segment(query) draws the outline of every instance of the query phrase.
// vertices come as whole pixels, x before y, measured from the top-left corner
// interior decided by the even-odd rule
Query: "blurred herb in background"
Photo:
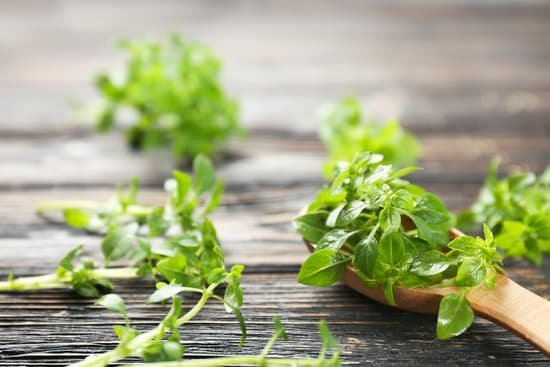
[[[124,109],[130,109],[134,117],[131,125],[126,130],[126,137],[129,145],[135,149],[152,149],[170,146],[176,158],[189,158],[199,153],[211,155],[225,146],[230,137],[243,134],[244,130],[239,126],[239,110],[237,102],[226,94],[219,81],[222,63],[210,48],[197,42],[187,40],[176,35],[171,35],[164,43],[148,40],[124,41],[119,45],[128,55],[126,67],[121,76],[115,73],[99,75],[96,80],[96,86],[103,98],[103,105],[97,119],[97,127],[99,131],[110,131],[117,122],[117,113]]]
[[[479,229],[482,223],[486,223],[493,229],[497,246],[502,250],[506,256],[525,257],[539,266],[542,262],[543,253],[550,253],[550,166],[537,178],[532,172],[523,172],[514,174],[499,180],[497,175],[499,162],[495,160],[490,166],[486,180],[480,192],[477,200],[470,209],[461,213],[458,218],[458,228],[469,231]]]
[[[371,117],[363,116],[362,108],[358,100],[354,97],[344,97],[337,104],[326,107],[322,112],[322,123],[320,129],[320,138],[327,147],[329,154],[329,158],[324,167],[324,172],[327,178],[332,178],[335,164],[339,161],[350,161],[357,153],[367,151],[384,155],[384,164],[391,164],[397,168],[415,164],[420,154],[420,146],[416,138],[410,133],[401,128],[399,121],[392,119],[383,123]]]

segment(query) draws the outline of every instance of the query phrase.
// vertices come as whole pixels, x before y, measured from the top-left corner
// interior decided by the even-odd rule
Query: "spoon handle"
[[[548,356],[550,357],[550,302],[526,289],[504,276],[499,278],[494,290],[489,290],[484,287],[479,287],[469,292],[467,297],[476,313],[505,327],[512,331],[522,338],[536,346]]]

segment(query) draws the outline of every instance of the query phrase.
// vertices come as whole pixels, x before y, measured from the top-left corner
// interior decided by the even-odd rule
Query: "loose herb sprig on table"
[[[383,156],[371,153],[360,153],[350,162],[339,162],[335,168],[336,175],[331,185],[322,189],[304,214],[294,220],[295,227],[304,239],[315,245],[315,250],[303,263],[298,276],[299,283],[316,286],[329,286],[340,279],[348,265],[353,266],[360,277],[371,287],[380,286],[389,304],[395,304],[395,287],[409,288],[443,286],[456,286],[458,291],[444,297],[440,305],[437,328],[437,336],[443,340],[461,334],[469,327],[473,320],[473,311],[465,295],[470,288],[484,284],[492,289],[496,280],[497,273],[501,272],[501,257],[495,247],[492,234],[488,227],[484,227],[485,239],[467,236],[457,238],[449,243],[448,232],[454,222],[444,205],[436,196],[402,179],[405,175],[418,169],[414,167],[394,171],[391,165],[381,164]]]
[[[104,366],[131,356],[143,358],[145,362],[169,361],[177,361],[183,358],[184,348],[180,340],[179,328],[196,316],[211,298],[219,300],[238,315],[239,321],[244,326],[244,320],[241,315],[239,309],[242,304],[242,293],[239,280],[243,267],[238,265],[233,267],[229,273],[215,279],[205,288],[195,288],[182,286],[173,282],[167,286],[163,284],[149,297],[148,302],[153,303],[165,301],[169,299],[173,301],[171,309],[161,323],[148,332],[140,333],[135,329],[131,327],[126,306],[121,298],[115,294],[109,294],[98,300],[97,304],[102,305],[112,311],[117,312],[124,316],[126,326],[117,325],[113,327],[119,341],[118,346],[109,351],[99,354],[91,355],[83,361],[70,365],[74,367],[87,367]],[[192,308],[186,313],[181,315],[182,310],[181,299],[178,294],[184,292],[201,294],[200,298]],[[215,294],[215,290],[224,283],[227,284],[225,296],[221,297]],[[241,346],[247,336],[244,328]]]
[[[532,172],[517,173],[502,179],[498,179],[498,161],[494,161],[490,166],[487,177],[476,202],[472,205],[471,209],[461,213],[458,218],[458,227],[467,230],[475,230],[483,223],[487,223],[495,233],[495,241],[498,248],[504,251],[505,256],[524,257],[538,265],[542,263],[543,253],[550,253],[550,167],[546,168],[545,172],[537,178]]]
[[[182,172],[174,171],[174,178],[166,181],[165,187],[169,194],[168,202],[164,206],[152,207],[136,204],[137,181],[133,180],[129,190],[119,190],[116,196],[105,204],[83,205],[79,202],[58,202],[41,206],[40,213],[50,210],[62,210],[67,223],[78,228],[84,227],[90,230],[106,234],[102,243],[104,267],[96,267],[91,260],[81,258],[81,265],[74,264],[82,250],[82,246],[73,249],[62,259],[55,273],[36,277],[12,278],[0,284],[0,290],[20,291],[71,287],[82,296],[95,297],[104,291],[112,288],[109,278],[131,278],[141,276],[149,276],[158,280],[157,289],[149,298],[149,302],[162,302],[184,292],[201,294],[200,299],[187,313],[180,317],[181,305],[176,301],[172,310],[164,321],[153,330],[140,334],[129,326],[126,307],[119,296],[110,294],[100,299],[98,303],[125,315],[126,327],[114,327],[121,343],[115,349],[98,355],[91,356],[76,366],[102,366],[129,356],[140,356],[147,360],[180,360],[183,348],[176,346],[179,342],[177,329],[196,315],[211,298],[221,301],[228,312],[234,313],[238,320],[242,331],[241,345],[246,337],[246,326],[240,310],[243,302],[243,294],[240,283],[243,265],[235,265],[228,271],[225,266],[223,253],[214,226],[206,216],[218,205],[223,189],[223,182],[216,178],[212,163],[202,155],[194,160],[194,179]],[[108,268],[109,262],[125,258],[132,260],[133,266],[120,268]],[[167,331],[173,335],[165,342],[160,340]],[[223,297],[214,292],[225,286]]]
[[[231,136],[242,135],[244,131],[239,125],[239,111],[237,102],[227,96],[220,82],[221,62],[211,49],[202,44],[174,35],[164,42],[157,42],[150,40],[139,40],[121,43],[121,48],[129,54],[124,73],[100,74],[96,80],[96,85],[103,98],[102,108],[98,115],[97,127],[101,131],[109,130],[117,123],[119,111],[128,110],[133,112],[133,125],[126,130],[126,137],[129,145],[136,149],[150,149],[170,146],[176,158],[188,158],[200,153],[209,155],[223,148]]]
[[[319,356],[315,359],[307,357],[303,358],[278,358],[269,356],[270,350],[279,339],[287,340],[287,334],[278,317],[274,318],[274,332],[259,355],[237,355],[208,358],[197,360],[182,360],[184,356],[184,351],[179,338],[178,326],[184,324],[193,310],[180,317],[181,309],[181,300],[178,296],[172,298],[172,308],[162,322],[154,329],[147,333],[137,336],[135,329],[131,328],[124,301],[116,295],[110,294],[101,299],[98,303],[123,316],[127,326],[116,325],[114,329],[120,341],[119,346],[113,350],[111,355],[104,354],[105,361],[116,358],[119,351],[132,350],[131,355],[142,356],[146,363],[139,364],[139,366],[162,367],[185,367],[189,366],[202,367],[210,367],[234,365],[265,366],[290,366],[333,367],[340,366],[339,349],[337,342],[331,334],[325,321],[321,321],[319,327],[322,346]],[[93,360],[87,360],[75,365],[80,367],[95,366],[98,361],[96,356]],[[101,363],[106,364],[102,359]],[[128,366],[138,366],[133,364]]]
[[[114,197],[103,203],[72,201],[51,202],[39,206],[38,211],[43,215],[51,211],[62,211],[67,224],[76,228],[85,228],[90,231],[105,234],[101,246],[104,259],[102,267],[97,267],[90,259],[83,259],[82,264],[74,265],[84,246],[79,246],[69,252],[61,261],[56,273],[42,276],[13,279],[0,283],[0,290],[31,290],[71,287],[82,296],[97,297],[101,291],[112,288],[106,278],[148,276],[159,277],[170,282],[174,280],[192,287],[201,287],[207,284],[210,274],[224,274],[223,254],[213,225],[206,216],[218,206],[223,190],[223,182],[215,176],[214,168],[208,159],[199,155],[194,160],[194,179],[181,171],[174,171],[173,177],[164,183],[169,196],[166,204],[158,207],[141,205],[136,202],[138,185],[134,178],[128,190],[119,189]],[[132,266],[123,268],[107,268],[110,262],[122,259],[132,260]],[[170,271],[174,267],[182,271],[177,277]]]
[[[340,161],[349,161],[359,152],[368,151],[384,155],[383,163],[391,164],[395,167],[402,167],[408,165],[415,164],[420,154],[420,146],[416,138],[410,133],[401,128],[398,120],[392,119],[383,123],[372,117],[364,116],[360,102],[355,97],[344,97],[337,104],[325,107],[322,114],[322,121],[319,133],[321,139],[328,149],[329,159],[324,167],[324,174],[331,179],[335,164]]]

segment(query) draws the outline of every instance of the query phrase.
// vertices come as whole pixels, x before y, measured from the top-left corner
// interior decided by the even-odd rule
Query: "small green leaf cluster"
[[[337,162],[350,160],[359,152],[368,151],[384,155],[384,163],[391,164],[395,167],[400,167],[415,164],[420,154],[420,146],[416,138],[410,133],[401,128],[398,120],[392,119],[383,123],[373,118],[363,116],[361,105],[355,97],[344,97],[337,104],[324,108],[322,115],[323,120],[319,132],[321,139],[326,146],[329,154],[329,159],[324,168],[325,175],[329,178],[333,176],[333,169]]]
[[[449,242],[449,231],[454,223],[452,217],[438,197],[406,181],[402,177],[417,168],[406,168],[394,171],[391,165],[384,165],[381,155],[370,153],[360,153],[350,162],[339,162],[336,166],[334,179],[331,185],[322,189],[303,215],[294,219],[296,230],[314,247],[314,252],[304,261],[298,275],[299,283],[316,286],[328,286],[339,280],[348,266],[352,266],[361,279],[369,286],[381,288],[389,304],[395,305],[395,287],[411,288],[439,286],[457,286],[462,293],[483,283],[493,288],[497,273],[502,271],[500,266],[501,258],[495,247],[491,231],[485,226],[486,239],[464,236]],[[438,333],[441,338],[462,333],[470,324],[464,320],[458,324],[464,328]],[[471,308],[466,299],[463,303]],[[442,330],[450,329],[441,325]]]
[[[194,174],[193,178],[184,172],[174,171],[173,177],[165,182],[164,186],[168,194],[168,201],[162,206],[146,206],[137,203],[138,181],[134,178],[128,189],[120,188],[114,197],[103,203],[62,202],[42,205],[40,210],[42,214],[50,210],[62,210],[67,224],[76,228],[84,227],[91,232],[105,233],[101,246],[104,259],[104,267],[96,270],[92,262],[88,260],[76,270],[71,263],[82,250],[82,245],[74,249],[63,259],[57,273],[58,277],[56,281],[70,284],[79,294],[91,297],[99,296],[99,288],[110,289],[112,285],[100,275],[111,269],[106,267],[113,262],[121,260],[131,261],[136,270],[133,275],[148,276],[170,283],[175,283],[187,287],[202,288],[219,281],[227,276],[228,281],[239,278],[232,273],[228,273],[225,268],[223,252],[214,226],[207,216],[218,206],[223,192],[223,181],[217,178],[212,164],[205,156],[199,155],[193,161]],[[90,219],[86,222],[82,220],[74,221],[76,217]],[[237,286],[233,281],[228,284]]]
[[[101,131],[109,130],[117,123],[119,111],[131,112],[133,119],[132,124],[126,131],[126,137],[129,145],[135,149],[151,149],[170,146],[175,157],[180,158],[192,157],[199,153],[210,155],[225,146],[229,138],[244,133],[239,123],[239,111],[237,102],[227,95],[220,83],[221,62],[211,49],[200,43],[188,40],[174,34],[163,43],[147,39],[121,42],[120,46],[128,55],[125,69],[117,73],[101,74],[96,78],[96,86],[103,99],[102,108],[98,115],[97,128]]]
[[[71,250],[62,258],[56,271],[58,281],[66,281],[76,293],[84,297],[97,297],[101,294],[114,288],[112,283],[107,279],[94,272],[95,266],[91,259],[83,259],[82,264],[75,266],[73,263],[76,257],[80,255],[84,247],[83,245],[79,245]]]
[[[472,205],[471,209],[461,213],[458,218],[458,227],[468,230],[476,230],[483,222],[490,226],[495,233],[495,241],[498,247],[504,252],[505,256],[518,257],[524,257],[538,265],[542,264],[543,253],[550,253],[550,166],[537,178],[532,172],[517,173],[501,179],[498,178],[498,161],[494,161],[490,166],[487,177],[476,202]]]

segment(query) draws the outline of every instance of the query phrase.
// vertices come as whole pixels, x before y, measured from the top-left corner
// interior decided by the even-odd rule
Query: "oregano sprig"
[[[101,108],[97,115],[97,127],[100,132],[112,129],[121,120],[119,112],[123,111],[132,117],[131,126],[126,129],[126,137],[128,145],[135,149],[156,149],[169,146],[176,158],[191,158],[198,154],[211,155],[224,147],[232,136],[242,135],[244,131],[239,122],[239,112],[238,103],[227,95],[220,81],[221,61],[210,48],[198,42],[189,40],[174,34],[165,41],[156,41],[148,39],[121,42],[120,47],[128,56],[125,68],[115,72],[99,74],[96,80],[96,86],[102,98]]]
[[[368,151],[383,155],[385,164],[391,164],[395,167],[402,167],[408,165],[415,164],[420,154],[420,145],[415,137],[401,127],[398,120],[393,119],[383,122],[364,114],[360,102],[354,97],[349,96],[341,99],[338,103],[325,107],[322,111],[322,120],[319,130],[320,138],[327,148],[329,157],[324,167],[326,177],[332,178],[334,166],[340,161],[349,161],[359,152]]]
[[[261,353],[257,355],[237,355],[189,360],[185,360],[184,347],[179,335],[178,327],[193,309],[181,317],[181,299],[177,296],[172,298],[172,306],[169,312],[162,322],[154,329],[146,333],[138,334],[136,330],[130,327],[125,306],[121,298],[116,295],[106,295],[113,301],[101,303],[109,310],[120,314],[126,319],[126,326],[115,325],[114,329],[119,339],[119,345],[111,351],[105,353],[92,356],[81,362],[71,366],[76,367],[88,367],[100,365],[120,360],[129,356],[141,357],[145,362],[138,366],[154,367],[186,367],[190,366],[211,367],[232,365],[269,366],[284,366],[335,367],[340,366],[339,347],[337,342],[330,332],[327,324],[323,319],[319,326],[320,336],[322,343],[321,350],[317,358],[304,357],[300,358],[285,358],[269,356],[271,349],[278,340],[287,340],[288,336],[278,316],[273,319],[274,331]],[[137,366],[136,364],[129,364],[125,366]],[[199,301],[195,307],[201,303]]]
[[[223,190],[223,181],[217,178],[212,164],[206,157],[199,155],[194,160],[194,178],[181,171],[174,171],[173,177],[164,183],[169,198],[163,206],[148,206],[137,203],[138,181],[133,178],[128,188],[119,188],[115,196],[104,202],[59,201],[40,205],[38,211],[42,216],[52,211],[61,211],[68,225],[104,235],[101,245],[104,264],[100,267],[87,258],[76,264],[83,247],[79,246],[68,253],[61,261],[56,273],[43,276],[13,279],[0,283],[0,290],[32,290],[72,287],[79,294],[90,297],[97,297],[102,290],[109,290],[113,287],[108,278],[148,276],[169,282],[175,281],[188,286],[203,287],[225,274],[223,255],[214,226],[206,216],[218,206]],[[112,261],[130,260],[133,266],[121,268],[107,268]]]
[[[120,343],[115,349],[86,359],[76,366],[103,366],[129,356],[140,356],[147,362],[155,361],[178,360],[183,356],[183,348],[179,340],[179,328],[197,314],[210,299],[221,301],[228,312],[232,312],[238,319],[242,333],[241,346],[245,341],[247,333],[244,318],[240,310],[243,303],[243,293],[240,281],[244,266],[235,264],[230,270],[226,269],[223,252],[214,226],[207,216],[219,203],[223,190],[223,182],[216,177],[212,164],[206,157],[198,155],[193,162],[194,178],[177,170],[164,186],[168,194],[168,201],[162,206],[154,207],[137,204],[137,180],[133,180],[128,189],[119,189],[116,195],[105,203],[97,203],[78,206],[75,202],[47,204],[40,207],[41,214],[51,210],[61,210],[67,223],[72,226],[104,234],[101,247],[104,258],[102,267],[97,267],[92,260],[80,256],[83,249],[82,245],[73,249],[62,259],[55,273],[36,277],[12,278],[0,283],[0,290],[19,291],[70,287],[82,296],[95,297],[114,288],[108,278],[127,277],[151,277],[157,280],[157,288],[147,300],[151,303],[174,299],[172,308],[164,320],[153,330],[140,334],[130,325],[126,307],[121,298],[114,294],[107,294],[96,302],[124,316],[127,325],[114,327]],[[180,317],[181,306],[178,295],[183,292],[199,293],[201,297],[189,311]],[[115,268],[109,267],[110,263],[122,259],[131,260],[132,266]],[[226,288],[222,296],[214,293],[221,288]],[[171,334],[167,340],[163,339],[167,333]]]
[[[495,160],[489,168],[486,180],[481,189],[478,197],[470,209],[463,212],[458,216],[458,227],[465,230],[478,230],[482,223],[487,223],[495,233],[495,240],[497,247],[503,251],[505,256],[516,257],[523,257],[540,266],[544,253],[550,253],[550,166],[537,178],[532,172],[518,172],[502,179],[498,179],[498,160]]]
[[[347,266],[352,266],[361,279],[370,287],[380,287],[389,304],[395,305],[395,287],[415,288],[419,287],[454,286],[459,289],[458,294],[463,296],[449,295],[444,298],[438,323],[438,336],[443,339],[460,334],[470,326],[472,318],[465,317],[473,313],[465,295],[469,289],[484,284],[490,288],[494,287],[497,274],[502,271],[501,256],[496,249],[492,232],[485,226],[485,238],[465,236],[449,242],[449,231],[453,224],[453,219],[439,198],[421,188],[406,181],[402,177],[419,168],[413,167],[405,168],[395,171],[392,166],[383,164],[383,156],[371,153],[359,153],[351,162],[339,162],[335,167],[333,183],[320,191],[305,213],[293,220],[297,231],[314,247],[314,251],[303,263],[298,276],[298,281],[304,284],[323,287],[331,285],[341,278]]]

